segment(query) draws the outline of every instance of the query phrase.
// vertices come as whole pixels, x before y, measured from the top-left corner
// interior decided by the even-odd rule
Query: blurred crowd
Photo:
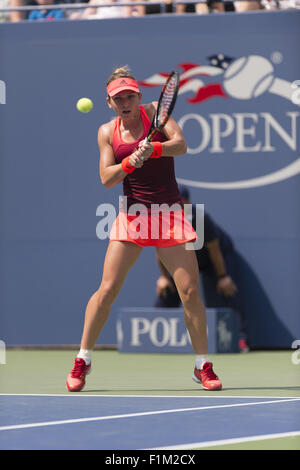
[[[206,0],[202,0],[198,3],[187,3],[189,0],[183,0],[184,3],[180,3],[180,0],[150,0],[144,1],[145,5],[138,5],[142,0],[35,0],[0,0],[0,8],[17,8],[26,6],[33,7],[25,11],[18,10],[1,13],[1,21],[16,22],[27,20],[31,21],[35,20],[82,19],[96,19],[118,17],[142,16],[152,14],[158,14],[167,13],[180,14],[189,13],[202,14],[224,12],[243,12],[251,10],[273,10],[292,9],[300,7],[300,0]],[[87,7],[81,9],[75,8],[78,3],[86,3]],[[122,5],[122,3],[132,3],[132,5]],[[66,8],[57,6],[66,4]],[[98,4],[104,5],[100,7],[94,6]]]

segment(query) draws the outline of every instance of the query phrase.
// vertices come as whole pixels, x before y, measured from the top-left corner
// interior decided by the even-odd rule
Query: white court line
[[[162,410],[146,412],[132,413],[119,415],[103,416],[94,417],[86,418],[82,418],[63,420],[43,422],[25,424],[15,425],[1,426],[0,431],[4,431],[20,429],[25,429],[38,427],[42,427],[66,424],[70,424],[86,422],[98,421],[102,421],[116,419],[129,418],[162,414],[175,413],[191,411],[207,410],[224,408],[228,408],[272,404],[295,401],[300,401],[300,398],[292,398],[290,399],[284,399],[259,402],[244,403],[224,405],[205,406],[166,410]]]
[[[234,438],[219,440],[203,442],[203,441],[196,443],[190,443],[182,445],[161,447],[146,449],[144,450],[180,450],[204,448],[209,447],[225,445],[232,444],[237,444],[247,442],[264,440],[281,438],[292,437],[300,435],[300,431],[293,431],[295,432],[290,432],[269,434],[252,436],[240,438]]]
[[[36,394],[30,393],[26,394],[16,393],[0,393],[0,397],[3,396],[38,397],[59,397],[82,398],[87,398],[94,397],[98,398],[107,397],[130,398],[200,398],[214,398],[245,399],[296,399],[300,399],[300,397],[290,396],[260,396],[252,395],[248,396],[230,395],[221,395],[217,392],[213,392],[213,394],[205,395],[206,392],[201,389],[200,388],[199,395],[126,395],[112,394],[86,394],[85,392],[77,393],[51,394]]]

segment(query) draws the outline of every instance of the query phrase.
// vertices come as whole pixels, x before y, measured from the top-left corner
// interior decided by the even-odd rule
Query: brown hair
[[[132,74],[128,65],[123,65],[125,66],[118,67],[114,69],[108,80],[106,84],[106,86],[114,80],[118,78],[130,78],[136,80],[134,76]]]

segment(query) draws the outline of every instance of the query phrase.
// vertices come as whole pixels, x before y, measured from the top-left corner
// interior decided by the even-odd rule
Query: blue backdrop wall
[[[30,344],[79,344],[85,307],[89,297],[99,286],[107,242],[96,237],[97,206],[111,202],[117,209],[122,186],[106,189],[99,182],[97,136],[98,126],[113,117],[105,102],[105,83],[114,66],[129,64],[138,79],[142,81],[143,102],[157,99],[163,74],[176,68],[181,74],[180,92],[174,115],[184,130],[189,148],[187,155],[176,159],[177,178],[188,185],[194,202],[203,203],[209,212],[232,236],[238,252],[239,276],[249,320],[252,347],[290,347],[293,339],[299,338],[300,219],[299,92],[300,67],[298,56],[300,11],[287,12],[259,12],[244,14],[164,16],[71,22],[2,24],[0,30],[1,95],[0,114],[0,218],[1,224],[0,257],[0,337],[7,345]],[[158,272],[153,248],[146,249],[130,273],[99,341],[102,345],[115,343],[115,312],[120,307],[147,307],[153,305]],[[76,101],[85,95],[94,101],[93,111],[85,115],[76,111]]]

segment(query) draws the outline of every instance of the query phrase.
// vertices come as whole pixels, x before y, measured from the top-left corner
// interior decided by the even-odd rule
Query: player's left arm
[[[180,127],[174,119],[170,116],[163,130],[163,134],[164,133],[168,140],[162,143],[163,148],[162,156],[179,156],[184,155],[187,151],[187,145],[185,140],[184,135]]]

